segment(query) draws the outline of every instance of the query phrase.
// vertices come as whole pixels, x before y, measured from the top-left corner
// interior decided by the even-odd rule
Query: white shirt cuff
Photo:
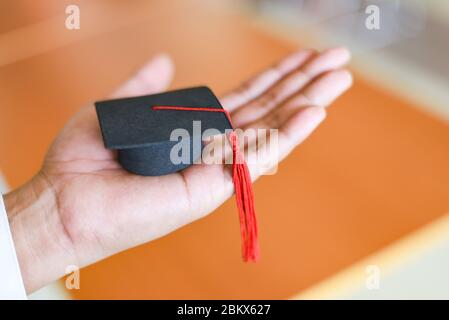
[[[10,230],[8,218],[4,205],[3,197],[0,193],[0,300],[5,299],[27,299],[26,293],[23,282],[18,262],[12,237]]]

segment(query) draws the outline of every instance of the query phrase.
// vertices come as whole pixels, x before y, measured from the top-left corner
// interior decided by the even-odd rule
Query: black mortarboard
[[[118,150],[118,158],[121,165],[129,171],[140,175],[151,176],[165,175],[184,169],[194,162],[201,154],[201,150],[193,140],[201,142],[201,136],[206,129],[215,129],[224,134],[226,129],[233,129],[225,113],[217,112],[205,112],[201,111],[181,112],[174,110],[167,110],[163,113],[152,108],[156,106],[173,106],[203,108],[223,109],[218,100],[209,88],[204,87],[191,88],[144,96],[96,102],[96,108],[104,141],[106,148]],[[170,141],[171,133],[176,129],[184,129],[188,132],[190,139],[190,159],[189,163],[174,164],[170,159],[170,154],[173,146],[180,141]],[[201,121],[201,133],[193,129],[193,121]]]
[[[233,129],[229,113],[223,109],[218,100],[208,87],[196,87],[151,95],[96,102],[95,104],[103,138],[106,148],[117,150],[119,163],[127,170],[140,175],[151,176],[163,175],[179,171],[187,167],[202,155],[202,138],[205,130],[212,129],[223,134],[228,128],[232,131],[229,135],[233,151],[232,173],[240,219],[243,260],[248,261],[256,261],[259,255],[257,223],[255,214],[254,199],[251,178],[247,165],[238,145],[238,138]],[[190,160],[186,163],[174,164],[171,158],[171,152],[178,141],[171,141],[171,135],[174,129],[184,129],[190,141]],[[200,130],[194,129],[194,121],[200,121],[201,126]],[[199,148],[195,148],[198,144],[193,141],[200,141]]]

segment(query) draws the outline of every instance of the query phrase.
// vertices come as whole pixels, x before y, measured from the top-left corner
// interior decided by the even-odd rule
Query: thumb
[[[160,54],[150,60],[128,80],[117,89],[111,96],[113,98],[117,98],[142,95],[155,93],[166,90],[172,80],[174,72],[174,65],[170,57],[164,54]]]

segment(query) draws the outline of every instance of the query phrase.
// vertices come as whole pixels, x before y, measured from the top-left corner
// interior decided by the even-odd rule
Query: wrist
[[[76,264],[73,253],[73,247],[65,232],[59,216],[56,193],[44,174],[38,173],[30,182],[16,190],[4,196],[4,200],[13,239],[25,287],[29,293],[63,276],[67,265]]]

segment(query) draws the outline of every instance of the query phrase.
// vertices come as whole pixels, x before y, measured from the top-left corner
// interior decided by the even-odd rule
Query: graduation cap
[[[150,95],[96,102],[95,105],[106,149],[118,150],[118,160],[122,167],[135,174],[147,176],[157,176],[169,174],[185,169],[197,160],[201,155],[203,144],[197,145],[194,141],[200,141],[205,130],[214,129],[223,134],[230,130],[229,138],[233,151],[233,158],[232,169],[237,205],[240,216],[240,227],[242,239],[242,251],[244,261],[256,261],[259,255],[257,222],[255,217],[254,196],[249,171],[243,156],[238,145],[238,138],[234,131],[229,113],[221,106],[219,101],[210,89],[206,87],[196,87]],[[171,135],[174,129],[184,129],[191,140],[189,146],[190,161],[186,162],[174,163],[171,157],[173,147],[179,142],[175,139],[171,139]],[[193,121],[201,121],[201,132],[196,132],[193,125]]]

